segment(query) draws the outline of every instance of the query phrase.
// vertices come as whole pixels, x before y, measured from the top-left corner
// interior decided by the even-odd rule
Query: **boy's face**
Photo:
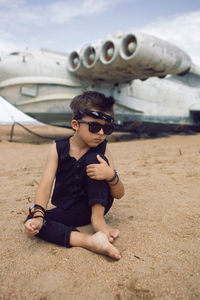
[[[92,116],[87,116],[85,115],[80,121],[76,120],[72,120],[72,127],[76,132],[77,136],[85,143],[90,147],[96,147],[106,139],[107,134],[105,134],[104,129],[106,132],[108,131],[101,127],[101,125],[103,125],[108,124],[110,127],[110,123],[107,121],[102,119],[96,118],[90,117]],[[99,129],[100,130],[94,133],[90,131],[92,130],[93,132],[95,128],[96,129],[95,131]],[[85,123],[83,122],[92,122],[92,124]],[[109,115],[111,114],[107,113],[105,113]],[[94,123],[98,123],[99,124],[94,124]]]

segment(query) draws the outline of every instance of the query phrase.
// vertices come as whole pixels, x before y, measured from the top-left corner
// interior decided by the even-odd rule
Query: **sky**
[[[26,49],[35,49],[46,48],[60,51],[69,52],[80,49],[86,45],[95,43],[103,39],[108,35],[120,32],[126,33],[143,32],[151,34],[171,42],[180,47],[188,53],[194,62],[200,65],[200,0],[117,0],[67,0],[63,1],[49,0],[0,0],[0,57],[8,53]]]
[[[138,31],[149,33],[167,40],[181,47],[191,56],[193,61],[200,63],[200,0],[118,0],[68,0],[64,1],[48,0],[0,0],[0,55],[4,55],[9,52],[21,50],[27,48],[32,49],[47,48],[67,52],[74,50],[78,50],[87,44],[103,39],[109,34],[120,32],[128,33]]]

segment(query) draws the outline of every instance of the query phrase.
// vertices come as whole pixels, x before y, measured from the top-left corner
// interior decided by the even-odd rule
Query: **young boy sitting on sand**
[[[114,129],[113,109],[114,99],[97,92],[89,91],[77,96],[73,99],[70,106],[73,111],[72,127],[75,132],[73,136],[58,140],[51,146],[42,178],[39,185],[34,205],[29,208],[29,215],[25,223],[25,231],[29,237],[36,236],[46,241],[67,247],[77,246],[82,247],[95,252],[110,256],[112,258],[117,260],[121,258],[119,250],[111,244],[119,236],[119,230],[113,228],[106,224],[104,217],[111,207],[113,202],[113,198],[120,199],[124,194],[124,188],[115,169],[112,157],[107,145],[106,136],[112,133]],[[79,232],[76,228],[91,223],[95,233],[91,235]],[[54,180],[56,178],[52,198],[52,203],[56,207],[50,210],[46,210],[50,196]]]

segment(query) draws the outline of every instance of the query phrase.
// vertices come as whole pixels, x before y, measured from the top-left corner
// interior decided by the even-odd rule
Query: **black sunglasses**
[[[110,135],[114,130],[114,125],[112,124],[105,124],[103,125],[97,122],[90,122],[82,120],[76,120],[80,123],[88,124],[88,128],[91,133],[96,133],[100,131],[102,128],[105,135]]]

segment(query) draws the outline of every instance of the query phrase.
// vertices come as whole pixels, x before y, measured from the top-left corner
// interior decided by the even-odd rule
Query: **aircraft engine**
[[[82,62],[85,67],[86,68],[88,69],[93,68],[96,63],[97,59],[97,55],[96,50],[94,47],[90,46],[89,46],[83,51],[82,56]]]
[[[69,55],[68,63],[68,67],[71,72],[75,72],[80,69],[81,65],[80,54],[79,56],[78,52],[74,51]]]
[[[137,34],[129,34],[125,36],[122,40],[120,48],[120,54],[121,58],[127,62],[129,66],[129,69],[133,69],[137,72],[144,74],[148,76],[161,76],[169,74],[180,74],[190,69],[191,64],[191,60],[189,56],[183,51],[174,45],[168,42],[146,34],[139,33]]]
[[[110,67],[117,58],[118,60],[118,41],[113,39],[114,40],[107,40],[100,46],[93,47],[91,45],[81,50],[79,55],[75,50],[69,56],[69,70],[75,74],[82,79],[83,78],[89,81],[94,80],[102,82],[106,81],[110,82],[110,78],[112,77],[114,70],[116,79],[116,70]],[[77,67],[73,67],[76,63],[77,57],[81,59],[79,67],[79,62]],[[119,80],[122,78],[120,73]]]
[[[86,47],[82,49],[81,48],[80,54],[75,51],[72,52],[69,56],[69,60],[68,64],[69,66],[69,70],[74,73],[78,76],[82,78],[83,77],[88,80],[91,80],[96,73],[94,75],[93,73],[93,69],[95,69],[95,73],[96,72],[97,66],[99,63],[98,57],[99,58],[98,52],[98,48],[97,47],[90,46],[90,45]],[[101,70],[103,69],[101,66]]]
[[[191,64],[191,59],[187,54],[176,46],[164,40],[142,33],[131,34],[133,33],[118,37],[112,36],[114,37],[106,40],[98,47],[88,46],[78,54],[75,50],[69,56],[69,70],[75,74],[83,80],[93,81],[105,83],[111,83],[128,82],[134,79],[145,79],[152,76],[163,77],[169,74],[181,74],[189,71]]]
[[[103,64],[107,65],[108,64],[112,64],[115,59],[116,59],[118,52],[118,46],[116,42],[112,40],[106,40],[101,47],[100,54],[100,60]]]
[[[90,45],[80,51],[80,55],[79,56],[81,61],[80,63],[80,67],[78,68],[73,68],[72,70],[72,62],[78,58],[74,55],[75,51],[70,54],[69,64],[70,66],[69,68],[71,72],[73,72],[78,76],[82,78],[84,77],[84,78],[88,80],[93,80],[95,77],[95,80],[102,81],[106,80],[110,81],[111,72],[113,72],[113,69],[107,67],[106,64],[110,64],[111,63],[116,59],[118,51],[118,48],[115,41],[109,40],[103,43],[100,47],[94,47]],[[72,57],[73,59],[70,58]]]

